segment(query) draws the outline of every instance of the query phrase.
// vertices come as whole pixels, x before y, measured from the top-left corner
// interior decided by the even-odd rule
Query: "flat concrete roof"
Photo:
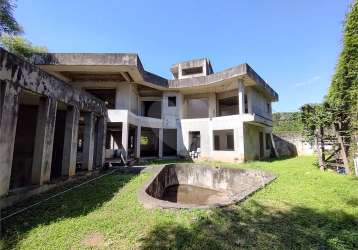
[[[40,66],[46,66],[47,71],[52,71],[56,72],[56,69],[62,69],[70,70],[80,66],[82,72],[87,69],[93,71],[100,68],[102,72],[107,72],[104,70],[108,68],[108,72],[113,72],[113,70],[124,71],[128,71],[135,76],[135,81],[139,83],[146,83],[153,87],[158,87],[161,89],[174,89],[172,90],[188,89],[198,87],[210,87],[228,80],[240,79],[244,81],[245,85],[255,87],[264,93],[274,101],[278,101],[278,94],[247,64],[243,64],[215,73],[203,76],[181,79],[170,80],[145,70],[138,55],[134,53],[43,53],[34,56],[34,63]]]

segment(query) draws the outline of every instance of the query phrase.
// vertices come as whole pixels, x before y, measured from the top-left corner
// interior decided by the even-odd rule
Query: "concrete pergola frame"
[[[37,185],[41,185],[50,181],[52,154],[56,117],[57,103],[61,102],[67,105],[65,127],[64,146],[61,171],[62,175],[71,176],[75,174],[77,148],[78,128],[80,112],[84,112],[86,121],[85,125],[84,156],[84,167],[89,170],[104,164],[104,148],[106,131],[107,113],[107,109],[104,103],[87,92],[75,88],[47,73],[30,63],[0,48],[0,197],[6,195],[9,190],[16,130],[20,100],[20,94],[23,89],[32,92],[41,96],[39,101],[35,140],[31,180],[32,184]],[[97,117],[97,135],[94,131],[94,117]],[[95,148],[95,140],[97,144]]]

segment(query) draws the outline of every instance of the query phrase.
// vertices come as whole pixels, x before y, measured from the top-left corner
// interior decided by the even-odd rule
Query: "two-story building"
[[[268,158],[271,153],[272,112],[271,103],[278,100],[278,94],[247,64],[243,64],[215,73],[208,58],[187,61],[175,64],[171,69],[173,79],[169,80],[147,71],[143,67],[138,55],[117,53],[108,54],[78,53],[67,53],[53,54],[38,55],[35,61],[40,68],[73,86],[89,92],[106,103],[108,110],[108,115],[106,143],[106,158],[112,158],[118,156],[117,151],[122,152],[127,159],[136,158],[159,158],[176,156],[237,162],[248,160]],[[81,133],[79,133],[79,145],[81,145]]]

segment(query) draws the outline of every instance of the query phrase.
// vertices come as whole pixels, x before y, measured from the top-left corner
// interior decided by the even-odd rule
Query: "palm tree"
[[[13,12],[15,7],[16,9],[16,5],[13,0],[0,0],[0,36],[1,36],[5,33],[9,34],[14,35],[21,33],[22,33],[22,28],[15,19],[14,16]]]

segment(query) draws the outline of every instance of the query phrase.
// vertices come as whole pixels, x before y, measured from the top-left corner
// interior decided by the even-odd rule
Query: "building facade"
[[[269,157],[271,153],[272,112],[271,103],[278,100],[278,94],[247,64],[243,64],[215,73],[208,59],[199,59],[178,63],[172,66],[173,79],[169,80],[145,70],[137,54],[125,54],[67,53],[53,54],[37,55],[35,62],[41,69],[67,83],[77,89],[88,92],[105,102],[108,112],[108,116],[105,149],[105,158],[117,158],[120,152],[127,159],[137,159],[175,157],[186,157],[217,160],[232,162],[241,162],[246,160],[263,159]]]
[[[103,166],[105,158],[104,148],[106,133],[107,109],[105,103],[87,92],[71,86],[65,82],[43,71],[36,66],[0,48],[0,198],[9,194],[24,196],[25,192],[42,185],[64,177],[72,177],[79,172],[90,171]],[[6,204],[5,200],[0,200],[0,209]],[[78,147],[78,138],[81,138],[81,148]]]

